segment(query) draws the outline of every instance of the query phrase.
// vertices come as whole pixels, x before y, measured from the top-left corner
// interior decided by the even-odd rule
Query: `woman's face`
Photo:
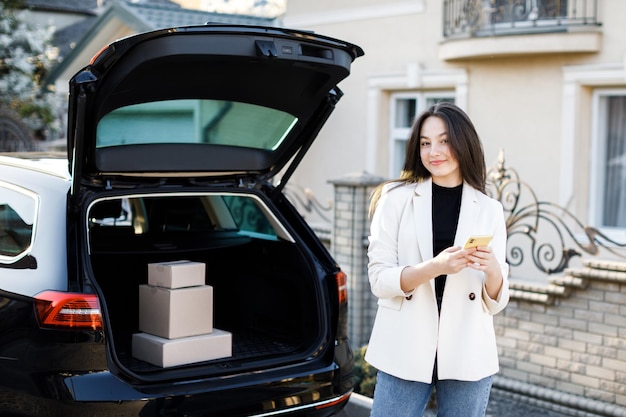
[[[420,134],[420,157],[423,165],[430,173],[435,184],[445,187],[453,187],[462,184],[462,177],[457,159],[453,156],[451,147],[449,145],[446,126],[444,122],[441,118],[434,116],[429,116],[422,124]]]

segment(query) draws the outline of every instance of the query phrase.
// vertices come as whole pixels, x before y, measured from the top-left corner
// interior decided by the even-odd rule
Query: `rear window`
[[[119,108],[106,115],[98,122],[96,147],[105,147],[127,145],[164,143],[173,144],[196,144],[201,143],[271,150],[278,148],[297,122],[297,118],[287,113],[274,109],[246,103],[216,100],[182,99],[137,104]]]
[[[157,196],[149,196],[107,199],[95,203],[90,209],[89,216],[90,230],[92,234],[134,236],[155,236],[169,234],[201,234],[225,231],[262,239],[271,240],[283,239],[292,241],[288,233],[268,208],[254,197],[226,193],[224,194]]]
[[[0,182],[0,260],[13,260],[25,252],[30,248],[33,234],[33,227],[37,210],[38,202],[36,195],[29,191],[21,188]]]
[[[263,211],[252,199],[238,196],[224,196],[223,199],[229,209],[234,221],[241,232],[246,232],[249,234],[276,237],[275,230]]]

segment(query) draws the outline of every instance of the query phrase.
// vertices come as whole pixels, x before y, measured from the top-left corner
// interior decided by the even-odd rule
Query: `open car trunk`
[[[323,307],[319,305],[321,287],[316,270],[310,259],[258,195],[238,193],[212,193],[183,195],[179,193],[120,197],[94,201],[88,210],[88,231],[93,279],[99,289],[109,343],[119,364],[134,374],[147,376],[167,370],[202,369],[203,375],[223,372],[233,367],[243,370],[274,363],[283,364],[310,354],[320,345],[325,329],[321,328]],[[148,264],[182,260],[204,263],[206,268],[205,284],[213,287],[213,328],[232,333],[232,356],[164,368],[132,357],[132,335],[139,332],[139,286],[148,283]],[[189,320],[212,320],[208,318],[189,317]]]

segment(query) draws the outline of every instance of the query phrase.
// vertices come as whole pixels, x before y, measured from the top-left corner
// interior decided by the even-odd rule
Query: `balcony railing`
[[[443,17],[443,34],[445,38],[464,37],[480,37],[517,34],[558,32],[565,32],[574,27],[599,26],[598,13],[599,0],[444,0]]]

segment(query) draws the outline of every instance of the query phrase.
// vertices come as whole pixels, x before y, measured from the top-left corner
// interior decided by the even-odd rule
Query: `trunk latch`
[[[275,45],[273,41],[263,40],[257,40],[256,42],[257,52],[261,55],[269,58],[273,58],[278,56],[277,50]]]

